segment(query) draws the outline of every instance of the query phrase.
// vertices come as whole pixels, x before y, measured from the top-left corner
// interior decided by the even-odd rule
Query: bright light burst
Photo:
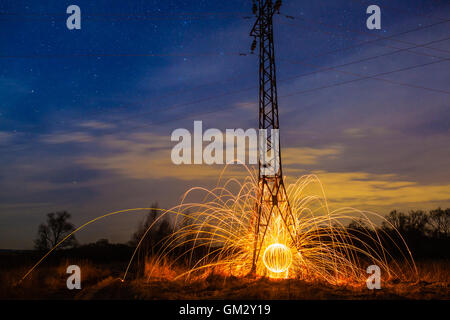
[[[277,274],[285,272],[288,270],[292,263],[292,254],[291,249],[283,244],[278,243],[274,243],[266,248],[263,255],[263,262],[265,266],[269,271]]]
[[[280,211],[271,218],[263,218],[271,215],[263,215],[261,223],[267,225],[266,231],[260,229],[259,239],[263,239],[261,250],[256,263],[256,275],[274,278],[298,278],[306,280],[320,280],[335,284],[360,282],[367,278],[366,267],[370,265],[378,265],[390,277],[401,276],[395,272],[409,268],[408,273],[417,273],[411,254],[402,237],[397,233],[401,243],[396,243],[391,234],[377,227],[375,220],[379,223],[386,220],[376,213],[360,211],[353,208],[346,208],[330,211],[321,183],[315,175],[306,175],[287,187],[287,193],[295,222],[287,226],[279,213],[287,209],[287,202],[280,204]],[[188,271],[178,275],[178,277],[204,276],[206,270],[228,276],[245,276],[251,273],[255,236],[256,203],[260,187],[254,175],[250,174],[241,182],[233,178],[211,190],[200,188],[192,188],[184,195],[182,203],[170,211],[176,212],[174,232],[162,242],[156,265],[162,261],[170,261],[173,265],[182,261],[189,264]],[[189,198],[198,192],[204,193],[204,200],[200,202],[189,202]],[[389,249],[396,251],[397,260],[385,247],[386,241],[390,242]],[[262,203],[262,212],[270,210],[270,204]],[[147,276],[152,278],[152,269]]]
[[[308,281],[324,281],[334,284],[360,284],[367,278],[366,267],[370,265],[376,265],[390,277],[400,277],[399,270],[405,275],[418,274],[410,251],[400,234],[391,224],[391,233],[376,226],[383,221],[389,224],[382,216],[372,212],[362,211],[352,208],[342,208],[331,212],[322,186],[316,175],[305,175],[287,187],[287,193],[294,222],[286,224],[282,218],[282,214],[287,208],[287,201],[281,202],[278,210],[274,211],[275,215],[270,218],[270,204],[261,204],[262,216],[261,224],[268,227],[260,229],[259,239],[264,239],[259,245],[261,254],[257,255],[256,269],[253,275],[275,278],[296,278]],[[255,241],[256,220],[260,188],[256,176],[247,169],[249,174],[241,181],[235,178],[230,179],[210,190],[198,187],[187,191],[179,205],[163,212],[144,233],[133,254],[121,280],[124,281],[135,256],[149,231],[159,222],[172,215],[174,224],[173,232],[159,243],[160,249],[147,273],[149,280],[160,265],[164,265],[173,270],[180,270],[179,265],[188,265],[187,271],[181,272],[174,278],[201,278],[213,273],[228,276],[242,277],[251,274]],[[68,235],[46,254],[23,276],[22,281],[52,252],[63,242],[76,232],[97,221],[117,214],[139,212],[151,208],[135,208],[108,213],[87,222]],[[203,201],[189,201],[197,192],[203,195]],[[389,251],[385,248],[389,243]]]

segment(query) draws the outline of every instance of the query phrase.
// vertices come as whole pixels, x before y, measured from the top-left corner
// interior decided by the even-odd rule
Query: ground
[[[357,287],[338,286],[317,282],[313,283],[297,279],[283,280],[276,280],[264,278],[228,278],[212,275],[203,280],[187,282],[183,280],[153,279],[138,277],[131,273],[129,279],[122,283],[120,279],[127,264],[122,261],[115,263],[94,263],[87,260],[81,260],[76,262],[82,270],[82,290],[68,290],[66,286],[67,274],[66,269],[73,261],[64,260],[40,266],[25,280],[18,282],[30,267],[30,262],[8,268],[3,262],[0,277],[0,299],[136,299],[146,299],[189,300],[204,299],[257,300],[261,299],[274,300],[284,299],[303,300],[344,299],[439,299],[450,300],[450,277],[449,273],[450,261],[426,261],[418,262],[419,280],[407,280],[382,282],[382,290],[368,290],[364,283]]]

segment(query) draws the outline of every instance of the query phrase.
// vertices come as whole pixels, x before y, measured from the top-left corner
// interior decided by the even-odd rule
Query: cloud
[[[282,150],[283,160],[282,158],[283,165],[297,165],[314,164],[318,164],[321,159],[325,158],[334,159],[339,156],[342,152],[342,148],[338,146],[332,146],[334,147],[320,148],[310,148],[306,147],[294,148],[285,148]]]
[[[109,129],[116,127],[112,124],[99,121],[91,120],[89,121],[87,121],[77,124],[81,127],[98,130]]]
[[[326,196],[331,206],[335,208],[346,206],[355,207],[359,209],[365,209],[370,208],[390,210],[396,208],[430,208],[434,207],[436,203],[448,203],[450,200],[450,184],[423,184],[413,181],[406,181],[393,174],[372,174],[365,172],[339,172],[315,171],[324,188]],[[287,168],[286,171],[291,182],[293,178],[297,178],[298,171]],[[314,191],[320,193],[320,188]]]
[[[76,162],[80,164],[94,170],[104,170],[118,174],[128,179],[151,179],[174,178],[179,180],[210,179],[217,180],[224,166],[214,165],[176,165],[171,162],[171,148],[176,144],[170,141],[170,136],[162,136],[154,134],[141,132],[137,132],[128,136],[112,135],[101,138],[97,141],[98,147],[96,154],[92,154],[81,157]],[[238,165],[229,166],[228,174],[233,173],[242,174],[243,170],[237,169]]]
[[[356,138],[365,138],[371,136],[380,136],[389,134],[391,132],[387,129],[382,127],[353,127],[349,128],[344,128],[343,133],[349,137]]]
[[[92,136],[86,133],[82,132],[73,132],[69,133],[59,133],[43,135],[41,138],[41,141],[48,144],[56,144],[77,143],[86,143],[91,142],[95,139]]]
[[[10,142],[12,140],[13,136],[12,134],[5,132],[1,132],[0,130],[0,145],[2,144],[6,144]]]
[[[26,209],[43,207],[47,207],[53,203],[47,202],[30,202],[26,203],[20,202],[22,203],[16,203],[0,204],[0,208],[4,210],[17,209]]]
[[[225,167],[224,165],[174,165],[171,160],[171,151],[175,143],[170,141],[170,137],[144,132],[138,132],[125,136],[111,134],[97,140],[96,155],[92,154],[84,156],[78,159],[78,163],[91,169],[115,172],[127,178],[136,179],[150,179],[173,178],[181,180],[206,179],[217,179],[220,173]],[[339,145],[322,148],[314,148],[304,147],[283,149],[283,164],[297,166],[309,164],[317,164],[324,159],[334,159],[342,154],[342,149]],[[231,165],[227,167],[226,175],[241,175],[245,173],[241,165]],[[206,141],[203,146],[207,145]]]
[[[243,109],[249,111],[257,112],[257,111],[259,107],[257,102],[252,101],[248,101],[246,102],[238,102],[235,104],[238,108]]]

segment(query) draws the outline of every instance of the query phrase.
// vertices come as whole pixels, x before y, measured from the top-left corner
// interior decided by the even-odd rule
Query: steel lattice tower
[[[268,226],[273,216],[277,216],[281,217],[292,238],[292,227],[295,223],[292,214],[283,180],[280,149],[279,134],[273,138],[278,140],[273,143],[272,138],[273,130],[279,130],[278,104],[275,59],[273,27],[273,15],[278,12],[281,5],[281,0],[277,0],[275,3],[271,0],[259,0],[253,2],[253,13],[258,17],[250,34],[255,39],[252,45],[252,52],[256,49],[258,39],[259,41],[259,129],[267,129],[267,135],[262,143],[260,140],[260,147],[265,144],[268,151],[274,152],[275,161],[278,161],[279,166],[270,174],[266,174],[264,168],[268,165],[261,158],[261,154],[259,151],[259,186],[258,199],[255,210],[256,215],[254,220],[255,226],[255,235],[252,268],[252,273],[255,273],[258,259],[260,259],[261,251]]]

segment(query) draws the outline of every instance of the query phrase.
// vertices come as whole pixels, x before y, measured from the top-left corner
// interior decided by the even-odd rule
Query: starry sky
[[[148,206],[156,200],[162,208],[176,205],[184,191],[193,186],[213,187],[224,166],[175,166],[170,159],[172,131],[178,128],[193,130],[193,120],[202,120],[204,128],[256,128],[258,124],[258,56],[250,54],[251,39],[249,34],[254,22],[250,0],[209,1],[153,0],[114,1],[58,0],[46,1],[0,0],[0,248],[27,249],[32,247],[37,228],[49,211],[69,210],[76,225],[111,211]],[[280,15],[274,17],[283,165],[288,180],[314,172],[323,182],[331,207],[351,206],[386,214],[392,209],[427,209],[450,206],[450,3],[437,0],[352,0],[302,1],[284,0]],[[83,242],[106,238],[114,242],[127,241],[142,216],[129,215],[111,218],[80,233],[78,238]],[[381,30],[368,30],[366,8],[372,4],[380,5],[382,15]],[[81,8],[81,30],[68,30],[66,8],[74,3]],[[233,168],[232,173],[241,176],[246,172],[241,168]]]

